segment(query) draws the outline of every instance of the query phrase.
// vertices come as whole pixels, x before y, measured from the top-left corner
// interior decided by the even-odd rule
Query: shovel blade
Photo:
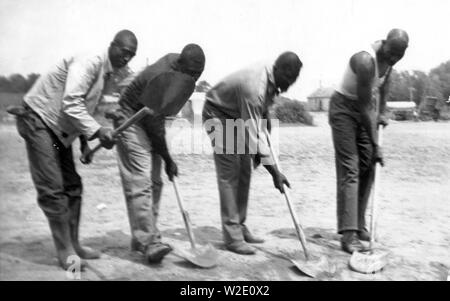
[[[351,257],[349,263],[350,268],[355,271],[360,273],[369,274],[378,272],[386,266],[388,262],[388,258],[389,252],[387,251],[376,250],[372,250],[367,252],[354,252]]]
[[[290,259],[291,262],[303,273],[308,276],[312,278],[316,278],[320,275],[325,273],[332,276],[336,271],[336,267],[330,263],[327,257],[323,256],[319,258],[307,260],[298,260]]]
[[[209,244],[207,246],[201,247],[192,248],[188,250],[180,250],[180,256],[184,258],[195,265],[204,268],[209,268],[213,267],[217,265],[218,254],[217,250]]]

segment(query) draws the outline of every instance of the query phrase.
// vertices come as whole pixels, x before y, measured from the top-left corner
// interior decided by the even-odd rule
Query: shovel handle
[[[306,238],[303,230],[299,222],[292,203],[291,204],[288,188],[285,184],[283,184],[284,196],[288,206],[290,214],[293,220],[298,238],[301,243],[305,256],[306,260],[309,260],[309,253],[306,246]],[[270,151],[273,158],[274,162],[278,169],[279,170],[281,171],[277,157],[276,157],[270,134],[266,128],[266,134],[269,145]]]
[[[379,181],[381,168],[380,169],[379,163],[376,163],[374,169],[374,178],[372,194],[371,218],[370,231],[370,249],[374,248],[376,229],[377,206],[378,192]],[[383,141],[383,127],[381,124],[378,128],[378,145],[382,147]]]
[[[177,202],[181,212],[185,225],[191,245],[192,248],[195,249],[195,241],[190,221],[188,211],[184,210],[182,197],[180,193],[176,179],[176,177],[174,177],[172,181],[177,199]]]
[[[301,243],[305,256],[306,260],[309,260],[310,256],[306,246],[306,238],[303,230],[301,226],[295,213],[295,210],[290,200],[289,192],[288,191],[286,186],[284,184],[284,195],[292,218],[294,223],[297,235]]]
[[[154,115],[154,112],[150,109],[146,107],[144,107],[124,122],[123,124],[113,131],[112,136],[116,137],[126,129],[132,125],[136,123],[148,114]],[[87,159],[94,154],[103,147],[99,144],[92,149],[88,152],[82,154],[80,158],[80,161],[84,164],[88,164],[91,162]]]

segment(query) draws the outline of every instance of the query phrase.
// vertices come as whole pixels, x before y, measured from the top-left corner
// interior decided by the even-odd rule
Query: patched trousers
[[[30,173],[37,192],[37,200],[40,207],[48,219],[63,222],[68,221],[71,215],[72,207],[79,209],[82,199],[82,183],[81,178],[76,170],[73,158],[72,147],[66,147],[62,144],[54,133],[46,125],[38,115],[26,106],[27,113],[22,116],[17,116],[17,128],[20,135],[25,141],[28,157]]]
[[[124,192],[132,237],[132,242],[137,249],[144,250],[150,245],[161,242],[161,235],[157,225],[157,218],[159,213],[160,201],[163,184],[161,177],[162,160],[161,156],[153,152],[150,139],[145,131],[139,124],[135,124],[126,129],[120,136],[117,143],[118,164]]]

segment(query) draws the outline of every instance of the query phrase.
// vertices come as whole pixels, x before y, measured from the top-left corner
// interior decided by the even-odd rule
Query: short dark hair
[[[202,49],[199,45],[195,44],[187,44],[182,50],[180,55],[179,62],[181,64],[187,64],[192,65],[196,67],[202,71],[204,69],[205,61],[205,55]]]
[[[275,66],[278,68],[286,70],[287,69],[291,70],[295,73],[298,74],[303,66],[303,64],[297,54],[291,51],[287,51],[285,52],[284,52],[279,56],[275,62]]]

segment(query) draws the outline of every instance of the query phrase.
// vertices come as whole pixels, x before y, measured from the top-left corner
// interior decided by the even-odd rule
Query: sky
[[[138,72],[147,62],[151,63],[167,53],[178,52],[188,43],[196,43],[203,47],[206,57],[206,68],[201,78],[213,84],[228,74],[258,61],[273,61],[282,52],[288,50],[296,52],[304,64],[300,77],[288,92],[287,96],[302,100],[319,86],[332,86],[338,84],[351,54],[366,48],[374,41],[384,38],[391,28],[403,28],[410,34],[410,45],[403,60],[396,65],[396,70],[421,70],[426,72],[443,62],[450,60],[450,0],[248,0],[29,0],[0,0],[0,74],[7,75],[14,73],[43,73],[61,58],[75,53],[106,50],[115,33],[122,29],[130,29],[137,35],[139,43],[137,54],[129,65]]]

